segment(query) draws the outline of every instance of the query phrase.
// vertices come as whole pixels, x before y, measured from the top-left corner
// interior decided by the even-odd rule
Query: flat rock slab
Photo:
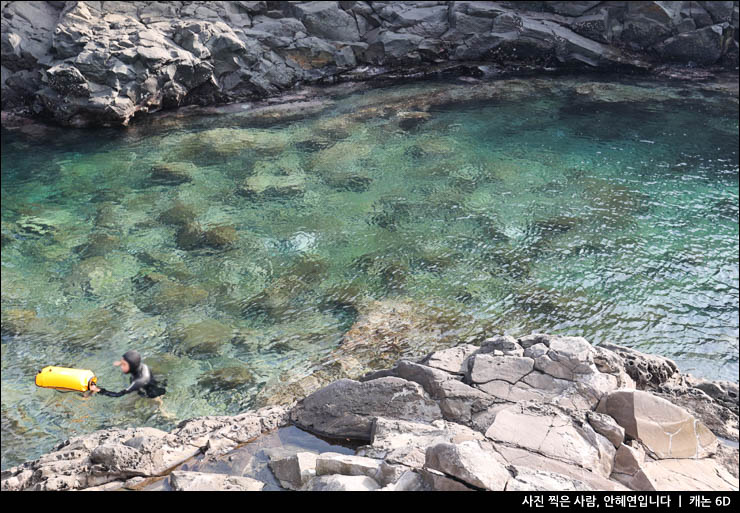
[[[526,468],[532,471],[539,471],[562,475],[569,479],[582,482],[593,490],[609,491],[628,490],[624,485],[607,478],[602,475],[579,466],[551,458],[523,449],[496,444],[496,449],[510,465]]]
[[[643,465],[644,472],[658,491],[725,491],[738,490],[739,484],[738,478],[734,477],[714,459],[708,458],[706,459],[690,460],[686,459],[676,460],[662,460],[647,462]]]
[[[597,411],[611,416],[622,426],[629,437],[640,440],[658,459],[679,458],[701,458],[712,454],[718,443],[716,438],[708,428],[687,411],[661,398],[647,392],[631,390],[617,390],[604,397],[599,404]]]
[[[586,491],[591,490],[594,488],[580,480],[557,473],[531,469],[519,466],[511,466],[514,476],[509,481],[506,487],[506,491]]]
[[[379,478],[381,471],[382,460],[358,456],[345,455],[337,453],[321,453],[316,460],[316,476],[338,474],[348,476],[367,476],[379,482]]]
[[[391,419],[378,418],[373,427],[371,445],[360,448],[356,454],[376,458],[383,458],[387,463],[400,464],[414,468],[422,468],[425,462],[426,447],[444,442],[457,443],[469,440],[484,440],[484,436],[480,433],[462,425],[444,421],[436,421],[431,424],[416,423]]]
[[[534,360],[531,358],[512,356],[495,356],[484,354],[472,356],[472,362],[470,374],[470,381],[477,384],[484,383],[494,380],[501,380],[513,384],[517,382],[531,372],[534,367]]]
[[[467,344],[435,352],[430,355],[421,362],[427,366],[454,374],[465,374],[467,367],[467,358],[479,349],[477,346]]]
[[[196,472],[180,471],[173,471],[169,476],[171,487],[176,491],[261,491],[265,485],[265,483],[247,477],[231,476],[224,474],[217,474]]]
[[[497,413],[493,422],[486,432],[486,437],[498,444],[502,443],[537,453],[547,457],[586,469],[590,469],[606,478],[610,476],[616,451],[613,445],[609,440],[595,432],[587,423],[579,423],[569,416],[550,406],[531,403],[521,403],[502,410]]]
[[[317,476],[311,479],[305,489],[307,491],[371,491],[380,488],[379,484],[371,478],[366,476],[325,475],[327,476]]]
[[[85,488],[81,491],[110,491],[119,490],[125,487],[123,481],[114,481],[105,484],[94,487]]]

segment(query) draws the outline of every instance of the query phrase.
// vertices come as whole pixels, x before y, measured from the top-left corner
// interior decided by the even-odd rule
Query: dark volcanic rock
[[[662,58],[668,61],[689,62],[700,64],[711,64],[718,61],[729,44],[731,37],[731,31],[729,23],[722,23],[691,31],[678,34],[656,45],[656,50]]]
[[[370,79],[380,75],[415,76],[432,72],[438,65],[494,63],[506,70],[521,66],[557,66],[612,70],[645,70],[665,60],[682,64],[737,66],[738,7],[734,2],[462,2],[212,2],[206,5],[198,2],[45,2],[2,2],[2,110],[24,115],[45,117],[67,126],[102,126],[127,125],[135,115],[185,105],[248,101],[276,95],[301,83]]]

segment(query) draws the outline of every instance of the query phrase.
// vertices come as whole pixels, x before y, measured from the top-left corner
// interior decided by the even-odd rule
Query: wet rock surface
[[[54,452],[3,472],[2,490],[36,490],[140,488],[150,478],[166,479],[170,489],[250,490],[281,489],[325,491],[348,490],[738,490],[737,430],[726,429],[720,441],[695,410],[671,403],[656,393],[651,378],[634,388],[620,385],[615,376],[625,371],[622,356],[603,346],[595,348],[582,338],[534,334],[519,338],[494,336],[479,346],[466,344],[429,354],[418,362],[400,361],[394,368],[358,380],[340,379],[289,405],[251,411],[232,417],[207,417],[188,420],[169,433],[150,428],[100,431],[62,443]],[[699,390],[692,405],[710,404],[737,425],[737,397],[731,383],[705,381],[681,374],[672,362],[662,359],[654,370],[669,366],[672,390]],[[274,444],[274,435],[292,424],[316,434],[362,444],[350,453],[318,448],[291,449]],[[560,375],[565,387],[543,378],[528,386],[541,392],[537,397],[504,398],[478,385],[493,381],[518,382],[523,374]],[[632,368],[641,368],[655,358],[631,350]],[[260,446],[267,452],[262,467],[244,466]],[[540,371],[535,362],[542,358],[549,358]],[[196,454],[201,463],[188,463]]]
[[[128,125],[135,115],[182,106],[256,100],[279,95],[299,84],[433,74],[442,71],[482,74],[492,66],[502,69],[559,67],[641,71],[665,62],[696,66],[722,65],[737,68],[738,6],[727,2],[691,2],[675,6],[660,2],[538,2],[532,3],[412,2],[214,2],[204,6],[197,2],[158,3],[38,2],[6,2],[2,4],[2,109],[26,116],[42,116],[68,126]],[[189,174],[164,171],[152,177],[172,183],[188,182]],[[363,187],[354,179],[348,187]]]

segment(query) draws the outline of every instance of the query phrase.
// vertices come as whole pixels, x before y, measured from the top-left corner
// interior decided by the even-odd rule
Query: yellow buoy
[[[89,370],[59,367],[55,366],[47,366],[40,371],[36,376],[35,381],[36,385],[40,387],[83,392],[88,391],[90,384],[96,383],[97,379],[93,372]]]

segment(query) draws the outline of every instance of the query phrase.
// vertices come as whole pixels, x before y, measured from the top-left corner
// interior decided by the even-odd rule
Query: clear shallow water
[[[291,382],[325,366],[351,326],[379,301],[400,301],[445,328],[440,346],[499,332],[521,335],[534,331],[586,336],[592,343],[613,342],[674,359],[683,371],[714,379],[738,380],[738,102],[724,93],[655,82],[598,84],[587,77],[504,81],[486,93],[486,84],[422,83],[339,96],[321,115],[273,125],[238,113],[186,119],[170,118],[124,130],[28,129],[2,132],[2,468],[37,457],[64,439],[105,427],[143,425],[170,429],[180,420],[198,415],[233,414],[256,405],[280,382]],[[33,376],[43,365],[54,364],[94,369],[104,387],[118,390],[126,381],[110,364],[129,348],[138,348],[155,371],[169,379],[163,414],[151,401],[137,397],[88,399],[34,387]],[[162,161],[188,173],[190,182],[151,177]],[[422,354],[437,347],[410,344],[404,354]],[[215,229],[206,239],[192,235]]]

